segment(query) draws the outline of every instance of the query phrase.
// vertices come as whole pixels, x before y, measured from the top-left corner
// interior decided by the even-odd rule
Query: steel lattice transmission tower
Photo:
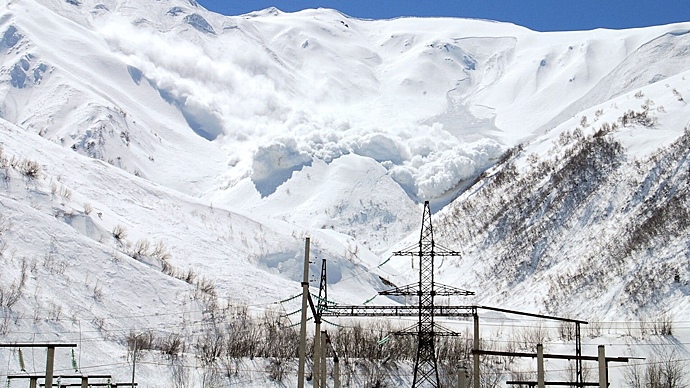
[[[434,319],[436,314],[435,297],[440,296],[462,296],[475,295],[472,292],[434,282],[434,261],[436,257],[455,256],[460,256],[460,252],[450,250],[435,245],[429,202],[425,201],[424,206],[420,239],[417,247],[395,252],[394,256],[405,256],[418,257],[419,263],[419,282],[381,292],[380,295],[413,296],[418,297],[418,325],[398,334],[412,334],[418,337],[418,345],[412,387],[439,387],[439,378],[435,346],[436,336],[453,336],[457,334],[436,324]]]
[[[582,387],[595,384],[584,382],[582,372],[582,360],[592,361],[598,358],[582,356],[580,325],[588,322],[569,318],[562,318],[485,306],[436,305],[435,296],[464,296],[475,295],[472,292],[434,282],[434,261],[436,257],[460,256],[460,252],[450,250],[435,244],[429,204],[427,200],[424,205],[420,238],[419,243],[393,254],[397,256],[419,257],[419,279],[416,283],[379,292],[379,295],[398,296],[413,296],[418,298],[418,306],[364,306],[327,304],[320,315],[336,317],[385,317],[418,316],[418,324],[395,334],[417,335],[418,344],[412,388],[430,387],[437,388],[441,387],[437,365],[435,342],[437,337],[460,335],[435,323],[435,317],[472,317],[474,321],[473,367],[474,387],[480,387],[480,355],[499,355],[523,357],[538,357],[538,354],[528,353],[502,352],[481,350],[479,346],[479,322],[478,309],[482,309],[499,312],[575,323],[576,330],[575,355],[549,355],[549,358],[576,360],[577,383],[564,383]],[[605,362],[627,362],[628,358],[605,358]],[[552,382],[545,385],[563,385],[563,382]],[[513,383],[527,384],[538,383],[521,381]],[[325,265],[321,276],[325,279]],[[322,286],[325,296],[325,282]]]

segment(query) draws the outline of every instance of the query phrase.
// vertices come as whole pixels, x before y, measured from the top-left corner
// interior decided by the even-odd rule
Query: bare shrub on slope
[[[647,360],[635,361],[630,365],[626,366],[624,374],[625,382],[630,388],[685,388],[689,386],[690,382],[690,375],[688,372],[688,361],[681,358],[675,349],[652,357]]]
[[[479,280],[510,287],[532,279],[533,275],[546,272],[558,264],[561,269],[550,274],[540,303],[551,313],[570,312],[569,307],[578,303],[572,296],[584,298],[581,302],[603,297],[612,284],[622,284],[623,292],[615,295],[619,304],[635,315],[641,307],[660,308],[659,303],[686,284],[678,275],[690,271],[690,264],[678,258],[688,252],[679,241],[690,233],[690,139],[688,130],[672,144],[643,160],[631,158],[616,139],[618,125],[605,123],[585,135],[581,128],[564,132],[554,141],[549,158],[523,154],[519,149],[511,150],[500,164],[489,170],[457,201],[449,206],[436,223],[436,232],[442,239],[459,241],[467,255],[480,257],[489,254],[491,259],[477,262],[476,270]]]
[[[41,170],[41,166],[37,161],[27,159],[23,159],[16,164],[15,167],[20,173],[28,178],[33,179],[37,179],[40,175]]]

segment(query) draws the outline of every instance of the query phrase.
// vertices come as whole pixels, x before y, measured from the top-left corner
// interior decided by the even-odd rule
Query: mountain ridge
[[[417,242],[422,200],[432,201],[438,242],[463,252],[462,258],[437,261],[438,280],[478,292],[468,303],[505,304],[542,313],[581,315],[593,320],[647,319],[663,312],[687,322],[690,247],[683,241],[687,234],[687,120],[689,23],[636,29],[541,33],[510,24],[475,20],[404,18],[383,21],[355,19],[331,10],[307,10],[293,14],[269,10],[232,17],[211,14],[192,1],[7,1],[0,14],[0,178],[0,252],[4,295],[25,286],[12,306],[3,305],[2,331],[9,340],[74,340],[85,329],[99,345],[87,355],[94,366],[118,360],[121,374],[128,369],[123,339],[130,331],[170,325],[194,337],[217,306],[250,310],[256,315],[297,306],[278,303],[300,292],[305,237],[312,240],[311,274],[320,273],[319,259],[328,259],[330,296],[342,303],[362,304],[388,285],[414,283],[418,272],[406,260],[390,259],[391,251]],[[155,381],[156,368],[142,370],[145,381]],[[376,303],[403,303],[378,296]],[[97,354],[106,348],[116,356]]]

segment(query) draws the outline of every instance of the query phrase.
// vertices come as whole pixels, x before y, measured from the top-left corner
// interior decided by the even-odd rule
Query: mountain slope
[[[509,302],[517,294],[530,299],[535,309],[541,306],[551,313],[585,315],[595,313],[601,318],[654,316],[662,312],[671,312],[683,320],[687,312],[690,250],[687,244],[688,226],[688,149],[689,134],[688,107],[681,94],[690,92],[686,73],[659,84],[651,85],[584,112],[580,119],[571,119],[536,141],[517,148],[444,211],[440,223],[442,234],[448,241],[461,241],[468,255],[456,266],[473,268],[470,276],[459,276],[447,269],[444,276],[465,284],[476,284],[486,294],[480,299]]]
[[[197,195],[209,195],[242,179],[251,179],[265,198],[296,171],[316,160],[331,161],[349,153],[379,160],[412,199],[441,199],[493,162],[504,149],[534,135],[587,108],[646,83],[660,81],[684,70],[687,37],[681,25],[625,31],[538,33],[508,24],[460,19],[368,21],[354,19],[330,10],[309,10],[291,15],[272,9],[238,17],[221,17],[188,2],[75,2],[48,1],[36,3],[9,3],[3,19],[6,33],[5,69],[10,77],[5,87],[4,117],[79,152],[110,162],[154,181]],[[190,170],[175,171],[187,178],[171,180],[167,167],[172,159],[183,159]],[[260,157],[278,147],[286,152],[280,163]],[[638,66],[651,58],[665,64],[663,68]],[[449,176],[440,171],[462,171]],[[199,154],[208,155],[209,160],[199,160]],[[263,184],[268,174],[272,183]]]
[[[463,257],[438,261],[438,281],[478,292],[468,303],[504,305],[541,312],[610,320],[641,319],[664,313],[688,321],[688,129],[690,23],[631,30],[539,33],[505,23],[457,19],[358,20],[326,8],[287,14],[273,8],[231,18],[208,12],[191,0],[151,0],[6,1],[0,8],[0,207],[0,247],[3,319],[0,328],[8,341],[76,341],[88,333],[84,357],[94,371],[111,365],[119,376],[128,376],[127,336],[151,330],[168,338],[206,339],[218,322],[247,314],[269,317],[278,309],[292,325],[301,280],[305,237],[312,237],[311,274],[320,273],[319,259],[328,259],[329,297],[343,303],[362,303],[389,285],[414,283],[418,273],[407,260],[389,259],[389,252],[417,242],[422,199],[432,201],[438,243],[464,252]],[[140,372],[147,383],[173,368],[173,361],[155,359]],[[252,361],[249,370],[267,385],[263,361]],[[375,303],[396,303],[380,296]]]

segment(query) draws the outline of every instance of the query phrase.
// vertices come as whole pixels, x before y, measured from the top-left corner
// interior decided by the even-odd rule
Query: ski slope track
[[[651,321],[660,316],[673,317],[676,327],[672,336],[646,338],[609,330],[585,340],[588,347],[604,342],[620,355],[650,356],[672,346],[682,358],[690,359],[690,106],[690,23],[634,29],[538,33],[512,24],[480,20],[443,18],[357,19],[327,8],[288,13],[272,8],[234,17],[211,13],[192,0],[6,0],[0,3],[0,262],[0,342],[79,342],[78,361],[83,372],[111,373],[124,382],[132,371],[126,336],[150,330],[200,339],[215,308],[246,309],[255,316],[300,307],[290,298],[301,292],[305,237],[311,237],[311,274],[319,275],[322,259],[327,259],[329,300],[358,305],[390,286],[417,282],[417,264],[390,254],[418,242],[423,201],[432,203],[436,242],[464,255],[436,260],[437,281],[477,292],[471,299],[442,301],[451,304],[480,304],[604,322]],[[279,382],[266,374],[267,360],[246,359],[232,386],[295,386],[294,375]],[[170,387],[171,365],[149,354],[137,368],[137,381],[148,387]],[[16,352],[0,348],[0,365],[16,373]],[[188,386],[206,386],[200,369],[191,368]],[[44,353],[34,350],[28,368],[40,372]],[[56,365],[62,372],[74,368],[65,354]],[[612,386],[625,386],[621,370],[613,372]],[[378,296],[372,304],[410,302]]]

